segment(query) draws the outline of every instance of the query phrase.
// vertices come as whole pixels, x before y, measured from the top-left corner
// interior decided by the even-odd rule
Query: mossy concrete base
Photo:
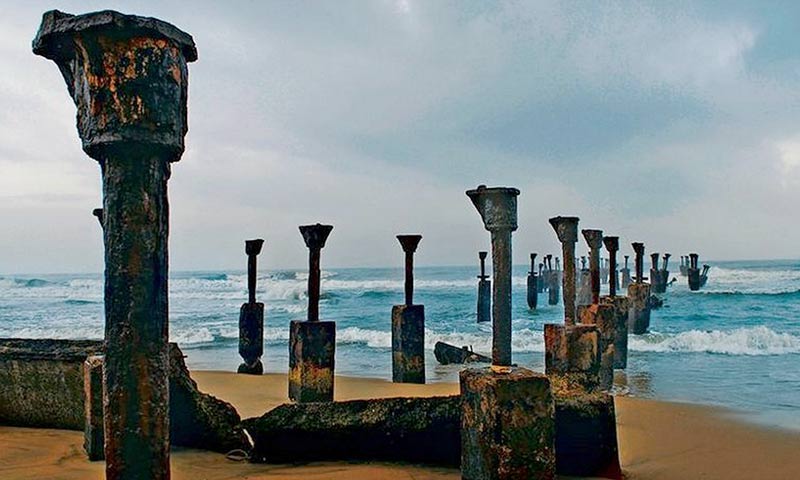
[[[547,375],[556,374],[570,376],[574,382],[580,383],[588,390],[592,390],[598,387],[600,366],[599,331],[595,325],[581,325],[545,324],[544,328],[545,346],[545,367]]]
[[[649,329],[651,308],[649,303],[650,293],[650,285],[642,283],[633,283],[628,286],[628,320],[629,332],[636,335],[646,334]]]
[[[463,370],[460,374],[462,405],[461,428],[461,463],[462,479],[469,480],[554,479],[556,471],[554,440],[555,430],[554,406],[549,380],[543,375],[523,368],[513,367],[508,374],[496,373],[489,368]]]
[[[613,384],[616,330],[616,312],[613,305],[607,304],[594,304],[586,306],[579,306],[577,310],[577,315],[580,323],[587,325],[595,325],[598,330],[598,348],[600,352],[599,383],[599,388],[603,390],[610,390]]]
[[[423,305],[397,305],[392,307],[392,377],[394,383],[412,383],[425,384],[425,360],[424,343],[425,313]]]
[[[335,337],[336,331],[335,322],[329,321],[291,321],[290,326],[289,355],[289,399],[298,403],[332,401],[334,393]]]

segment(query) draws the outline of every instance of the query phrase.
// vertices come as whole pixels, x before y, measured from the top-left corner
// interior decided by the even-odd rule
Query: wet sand
[[[617,398],[618,427],[622,465],[629,479],[800,479],[800,432],[783,431],[749,424],[738,419],[730,412],[709,407],[627,398]],[[387,479],[460,479],[459,471],[452,469],[395,464],[331,462],[300,465],[254,465],[230,461],[220,454],[186,449],[174,449],[172,457],[172,477],[177,480],[278,479],[337,479],[346,480]],[[88,462],[83,452],[81,432],[54,430],[0,427],[0,479],[103,479],[103,462]],[[225,372],[192,372],[202,390],[226,400],[235,405],[243,417],[256,416],[285,401],[287,388],[285,375],[244,376]],[[426,396],[458,393],[458,384],[398,385],[384,380],[336,377],[336,399],[347,399],[398,396]]]

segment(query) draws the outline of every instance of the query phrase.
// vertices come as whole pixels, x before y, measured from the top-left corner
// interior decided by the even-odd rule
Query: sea
[[[663,296],[665,306],[652,312],[650,333],[629,338],[629,367],[616,375],[614,391],[622,395],[729,407],[748,420],[780,428],[800,429],[800,274],[800,260],[712,262],[707,285],[699,292],[689,292],[686,278],[672,271],[677,280]],[[391,379],[391,346],[390,317],[392,305],[404,303],[402,268],[335,268],[322,270],[320,319],[337,321],[336,374]],[[191,369],[235,371],[241,360],[238,354],[238,315],[241,304],[247,301],[247,280],[245,271],[199,271],[170,273],[170,339],[180,345]],[[103,274],[0,275],[0,337],[80,339],[101,339],[103,335]],[[425,305],[426,374],[429,382],[456,381],[460,366],[441,366],[435,360],[432,349],[437,341],[473,348],[477,352],[491,354],[491,325],[476,323],[477,266],[415,268],[415,303]],[[258,300],[265,303],[265,347],[263,361],[267,372],[288,372],[288,322],[305,319],[307,308],[307,271],[260,271],[257,292]],[[526,265],[513,268],[513,362],[542,372],[544,359],[543,324],[563,322],[563,305],[548,306],[546,296],[540,296],[538,309],[530,311],[526,303]]]

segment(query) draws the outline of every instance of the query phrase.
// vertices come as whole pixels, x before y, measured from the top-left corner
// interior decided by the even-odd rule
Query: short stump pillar
[[[549,379],[543,375],[520,367],[512,367],[511,372],[506,374],[495,373],[489,368],[463,370],[460,374],[460,381],[462,404],[461,429],[461,477],[466,480],[513,479],[555,479],[556,468],[554,404]]]
[[[84,403],[85,413],[84,436],[84,448],[90,461],[104,460],[103,402],[103,356],[99,355],[88,356],[83,367],[84,375]]]
[[[258,303],[244,303],[241,307],[239,321],[239,354],[245,361],[238,368],[237,372],[240,373],[260,375],[263,374],[263,366],[261,359],[263,352],[264,303],[256,302]]]
[[[613,376],[615,352],[616,326],[616,312],[613,305],[605,304],[594,304],[587,306],[580,306],[578,309],[578,318],[581,323],[587,325],[595,325],[598,330],[598,348],[600,353],[599,382],[600,389],[605,390],[610,390],[613,385]]]
[[[650,313],[651,311],[649,303],[650,291],[650,285],[642,283],[633,283],[628,286],[628,324],[630,333],[638,335],[644,334],[648,332],[650,321]]]
[[[545,367],[547,375],[558,375],[568,377],[571,382],[579,385],[588,390],[595,390],[599,384],[600,357],[599,342],[599,333],[596,325],[581,325],[545,324],[544,328],[545,344]]]
[[[614,369],[624,369],[627,367],[628,347],[628,313],[629,303],[627,297],[604,297],[602,302],[612,305],[615,311],[616,323],[615,330]]]
[[[492,292],[491,280],[481,280],[478,285],[477,317],[477,322],[486,322],[491,321],[491,312],[492,308],[491,304]]]
[[[334,381],[335,337],[335,321],[291,321],[290,326],[289,357],[289,399],[299,403],[333,401]]]
[[[424,331],[425,316],[423,305],[397,305],[392,307],[392,363],[393,383],[425,383]]]

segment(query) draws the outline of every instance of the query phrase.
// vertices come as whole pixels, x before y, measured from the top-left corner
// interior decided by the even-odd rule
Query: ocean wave
[[[786,333],[776,332],[764,326],[742,328],[726,331],[713,330],[707,331],[693,330],[671,334],[666,334],[654,332],[639,336],[630,336],[629,341],[629,347],[632,351],[673,353],[688,352],[701,352],[718,354],[756,356],[763,355],[780,355],[800,353],[800,337]]]
[[[792,294],[800,292],[800,270],[794,269],[741,269],[712,266],[709,272],[709,278],[707,286],[700,292],[704,294],[738,294],[769,295]]]

